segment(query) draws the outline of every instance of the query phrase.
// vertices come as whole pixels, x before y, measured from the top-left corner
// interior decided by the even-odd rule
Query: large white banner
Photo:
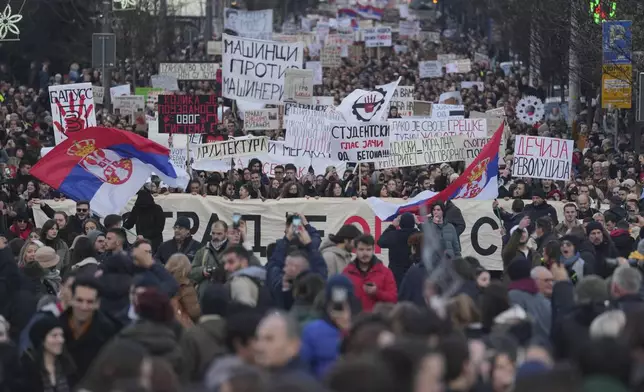
[[[466,139],[462,136],[443,136],[429,139],[419,139],[396,141],[390,141],[390,151],[388,167],[403,167],[427,165],[445,162],[465,161],[465,149],[464,142]]]
[[[269,104],[280,104],[283,99],[285,73],[287,68],[296,68],[301,69],[303,65],[303,43],[283,43],[268,41],[264,41],[224,35],[223,40],[223,70],[222,75],[223,79],[222,88],[224,97],[232,99],[238,99]]]
[[[428,118],[414,117],[400,119],[389,119],[388,122],[391,128],[390,132],[391,140],[393,141],[417,139],[426,139],[441,136],[448,136],[463,135],[469,138],[481,138],[487,136],[487,126],[486,119],[459,119],[437,120]]]
[[[239,36],[243,37],[267,40],[272,40],[273,22],[273,9],[254,11],[250,11],[228,8],[224,8],[224,28],[236,32]]]
[[[515,146],[513,164],[513,176],[556,180],[569,181],[571,177],[571,170],[573,151],[573,141],[563,139],[524,135],[517,135],[515,142]]]
[[[366,201],[360,199],[338,198],[268,200],[264,202],[257,200],[229,202],[220,197],[209,196],[205,197],[182,194],[173,194],[155,197],[155,202],[162,207],[166,215],[166,222],[163,234],[166,241],[173,237],[173,226],[178,216],[188,217],[192,223],[193,238],[204,243],[208,242],[211,225],[219,219],[231,223],[233,213],[240,213],[247,224],[247,237],[255,253],[262,261],[266,263],[266,249],[268,245],[283,237],[283,233],[286,213],[302,212],[323,237],[337,232],[343,224],[354,224],[363,232],[373,235],[377,241],[388,225],[376,217]],[[485,268],[492,270],[502,270],[500,222],[493,214],[490,201],[455,200],[454,204],[462,211],[466,224],[465,231],[460,238],[463,255],[476,257]],[[70,215],[75,214],[75,202],[68,200],[62,202],[46,201],[56,211],[64,211]],[[47,218],[37,205],[33,207],[36,226],[40,228]],[[388,250],[375,247],[376,256],[384,262],[388,263]],[[559,216],[563,216],[563,202],[549,202],[557,211]],[[126,217],[133,207],[135,199],[132,199],[122,213]],[[500,205],[509,211],[512,201],[499,200]],[[403,199],[387,199],[391,201],[403,203]],[[134,236],[130,236],[130,241],[134,240]]]
[[[95,106],[93,98],[93,86],[89,83],[80,83],[76,84],[55,85],[49,87],[49,98],[53,122],[54,135],[56,144],[60,143],[66,139],[68,133],[74,133],[82,131],[86,128],[96,126]]]

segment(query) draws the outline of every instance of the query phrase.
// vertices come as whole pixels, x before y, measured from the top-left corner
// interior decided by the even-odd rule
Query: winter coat
[[[581,258],[579,252],[578,252],[570,258],[566,258],[562,255],[560,258],[561,263],[564,265],[572,282],[575,284],[581,279],[585,276],[592,275],[594,272],[591,265]]]
[[[536,220],[539,218],[549,216],[552,221],[553,227],[559,224],[557,216],[557,212],[555,208],[546,202],[539,205],[532,203],[525,206],[524,211],[525,214],[530,217],[531,224],[529,229],[531,233],[534,231]]]
[[[235,272],[231,274],[227,283],[226,284],[230,289],[230,297],[232,301],[238,302],[255,308],[258,304],[260,299],[260,292],[266,281],[266,270],[261,267],[252,266]]]
[[[357,264],[357,260],[348,265],[343,272],[353,283],[356,297],[360,300],[363,311],[368,312],[372,311],[375,304],[379,302],[396,303],[397,299],[397,289],[392,272],[379,260],[373,255],[369,269],[365,271],[360,270]],[[370,295],[365,292],[364,287],[365,283],[374,283],[377,289],[375,295]]]
[[[12,392],[16,391],[19,384],[19,381],[16,376],[20,370],[18,352],[17,347],[9,340],[8,341],[0,343],[0,392]]]
[[[533,323],[533,336],[541,340],[538,341],[545,342],[549,341],[551,325],[551,303],[541,293],[527,290],[520,288],[513,289],[512,282],[509,287],[508,296],[511,305],[517,305],[524,309],[527,314],[531,316]]]
[[[298,322],[301,328],[302,328],[310,322],[316,320],[320,318],[320,312],[316,309],[314,305],[308,304],[300,303],[296,299],[289,312]]]
[[[223,262],[221,258],[223,251],[227,248],[228,242],[224,242],[219,250],[217,250],[213,247],[212,242],[209,241],[206,245],[200,248],[196,253],[192,261],[192,268],[189,277],[195,284],[200,284],[207,279],[203,274],[203,270],[210,268],[223,268]]]
[[[550,233],[544,233],[544,235],[536,239],[537,248],[535,257],[536,256],[540,258],[543,254],[543,250],[546,245],[550,242],[553,241],[557,241],[558,239],[557,235],[553,232],[548,232]]]
[[[534,258],[538,257],[532,250],[528,250],[527,255],[520,250],[519,251],[520,242],[522,235],[522,231],[518,229],[510,236],[509,240],[502,250],[503,271],[507,271],[507,268],[514,259],[518,256],[524,257],[532,263]]]
[[[595,253],[595,263],[593,267],[596,274],[605,279],[611,276],[613,272],[616,267],[616,265],[608,262],[607,259],[614,259],[618,257],[618,252],[613,243],[610,239],[606,238],[606,233],[604,233],[604,237],[603,242],[598,245],[594,245]]]
[[[426,306],[426,303],[424,295],[424,283],[427,277],[427,270],[423,262],[418,262],[410,267],[404,277],[398,290],[398,302],[411,302],[418,306],[422,307]]]
[[[33,227],[31,223],[27,222],[27,224],[25,230],[20,230],[17,223],[12,224],[9,229],[9,234],[14,238],[20,238],[26,241],[28,239],[29,235],[33,230]]]
[[[436,224],[430,219],[428,223],[431,230],[432,228],[434,233],[439,236],[442,245],[444,249],[445,254],[450,258],[461,257],[461,249],[460,240],[456,230],[454,226],[450,223],[446,221],[440,224]]]
[[[60,270],[66,270],[69,268],[71,260],[71,253],[65,241],[57,237],[53,240],[43,240],[44,245],[51,247],[55,250],[57,255],[60,257],[60,261],[57,267]]]
[[[341,274],[344,269],[351,261],[353,257],[352,253],[341,248],[329,238],[324,238],[320,247],[320,252],[327,266],[328,276],[330,277],[334,275]]]
[[[171,365],[177,375],[183,374],[184,361],[178,335],[170,324],[165,324],[144,320],[139,320],[125,328],[117,335],[116,340],[132,341],[138,343],[145,348],[149,355],[153,357],[157,357],[165,360]]]
[[[63,312],[59,318],[61,324],[63,328],[65,340],[65,346],[77,367],[76,372],[77,380],[81,380],[85,375],[90,365],[104,346],[118,331],[118,326],[113,323],[110,319],[99,310],[95,311],[88,329],[78,338],[74,338],[74,333],[70,327],[70,322],[72,309],[68,309],[67,311]]]
[[[445,209],[444,214],[445,220],[449,222],[454,226],[459,237],[463,234],[466,228],[466,224],[463,215],[461,211],[453,202],[448,200],[445,204]]]
[[[609,234],[617,250],[619,257],[628,258],[630,254],[636,247],[635,240],[631,236],[628,230],[622,229],[615,229]]]
[[[205,374],[213,360],[228,353],[226,345],[226,328],[224,319],[215,315],[207,315],[201,317],[198,324],[184,331],[181,337],[180,342],[181,350],[183,354],[183,373],[181,377],[184,382],[201,382],[204,378]]]
[[[157,250],[163,240],[162,234],[165,226],[166,218],[162,207],[155,203],[153,196],[149,191],[142,189],[137,194],[137,198],[130,214],[123,224],[124,229],[130,229],[135,226],[137,234],[151,241],[153,251]]]
[[[28,324],[32,316],[36,311],[36,305],[38,300],[31,282],[23,274],[14,260],[10,248],[6,247],[0,251],[0,315],[4,316],[11,326],[9,333],[11,340],[18,341],[21,330]]]
[[[188,236],[184,241],[180,249],[178,246],[178,243],[174,238],[170,240],[163,242],[159,247],[154,255],[155,259],[159,261],[165,265],[168,260],[173,254],[177,253],[181,253],[187,256],[191,263],[196,253],[199,249],[201,247],[199,243],[192,238],[192,236]]]
[[[403,228],[401,223],[401,228],[399,229],[392,225],[387,227],[378,240],[378,246],[384,249],[389,249],[389,263],[388,267],[392,271],[397,287],[400,287],[405,274],[412,264],[410,247],[407,245],[409,237],[419,231],[414,227],[412,221],[412,226]]]
[[[89,257],[76,264],[71,266],[71,271],[75,271],[78,274],[88,276],[94,276],[97,271],[98,271],[99,267],[99,262],[93,257]]]
[[[493,209],[494,214],[501,219],[506,232],[501,240],[504,245],[509,241],[510,237],[509,233],[511,229],[519,224],[519,222],[527,215],[523,212],[519,213],[510,213],[500,208],[498,209]]]
[[[53,387],[44,383],[44,364],[35,360],[33,354],[26,353],[20,357],[20,369],[16,384],[12,392],[39,392],[47,390],[60,391],[72,391],[72,385],[79,379],[73,374],[72,365],[63,365],[61,357],[58,357],[56,361],[56,386],[52,389],[45,389]]]
[[[36,262],[31,262],[33,263],[28,263],[23,266],[22,271],[26,278],[29,279],[32,284],[31,286],[33,294],[39,299],[45,295],[52,295],[57,296],[58,292],[55,285],[49,283],[45,278],[45,270]]]
[[[310,322],[303,329],[301,337],[301,341],[300,356],[301,360],[310,372],[320,379],[324,377],[329,368],[336,362],[339,356],[339,347],[343,337],[342,331],[338,328],[326,317]]]

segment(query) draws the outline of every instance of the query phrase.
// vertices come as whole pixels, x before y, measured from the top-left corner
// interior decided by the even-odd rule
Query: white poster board
[[[524,135],[516,135],[513,163],[513,177],[523,177],[567,181],[571,180],[573,149],[573,141],[564,139]]]
[[[89,127],[97,126],[95,112],[96,108],[93,98],[93,86],[89,83],[78,83],[76,84],[54,85],[49,87],[48,91],[52,114],[54,135],[56,144],[58,144],[67,138],[67,133],[73,133],[80,132]]]
[[[363,34],[365,45],[365,47],[392,47],[392,29],[389,27],[377,27],[363,30]]]
[[[283,101],[290,101],[303,104],[310,104],[313,96],[313,83],[314,71],[309,69],[300,69],[290,68],[285,70],[284,94]]]
[[[213,62],[211,63],[160,63],[158,75],[165,75],[172,76],[177,80],[199,80],[203,81],[210,80],[216,80],[216,75],[219,68],[219,64]]]
[[[235,32],[242,37],[266,40],[271,40],[273,28],[273,9],[251,11],[229,8],[224,8],[224,28]]]
[[[244,128],[249,131],[254,130],[274,130],[279,128],[279,108],[268,108],[270,109],[248,110],[243,112]]]
[[[420,61],[419,64],[419,75],[421,79],[428,78],[439,78],[443,76],[442,65],[441,61]]]

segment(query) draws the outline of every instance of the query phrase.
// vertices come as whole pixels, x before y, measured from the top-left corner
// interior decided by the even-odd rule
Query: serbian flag
[[[483,148],[481,152],[459,177],[444,190],[438,193],[429,191],[422,192],[415,197],[402,204],[391,203],[375,197],[371,197],[366,200],[374,212],[381,220],[389,222],[405,212],[409,212],[418,215],[421,206],[425,205],[428,211],[435,202],[459,199],[492,200],[498,197],[498,157],[500,144],[504,128],[503,122],[489,141]]]
[[[160,176],[163,182],[180,186],[186,183],[185,178],[171,163],[169,157],[169,149],[137,134],[104,127],[91,127],[77,133],[68,134],[69,137],[50,151],[31,169],[30,174],[76,201],[85,200],[89,201],[91,210],[100,216],[120,213],[127,203],[145,183],[153,172]]]

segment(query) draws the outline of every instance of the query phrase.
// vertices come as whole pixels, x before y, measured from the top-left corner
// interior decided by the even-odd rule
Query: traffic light
[[[589,8],[592,16],[595,23],[600,24],[605,20],[614,19],[616,15],[617,0],[590,0],[590,6]]]

